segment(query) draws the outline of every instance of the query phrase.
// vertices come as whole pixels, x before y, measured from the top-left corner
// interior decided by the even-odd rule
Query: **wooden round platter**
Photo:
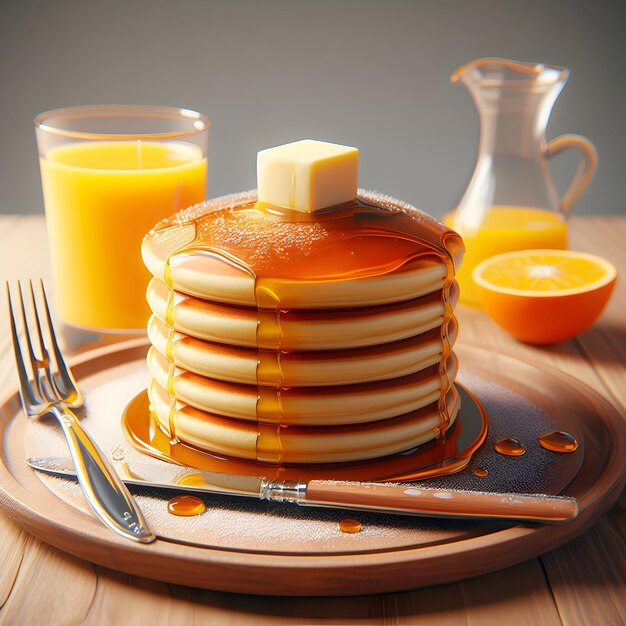
[[[121,538],[104,528],[96,518],[58,498],[25,463],[25,421],[15,389],[0,404],[0,508],[18,524],[45,542],[81,558],[119,571],[173,583],[223,591],[273,595],[353,595],[397,591],[455,581],[510,566],[559,546],[589,527],[615,500],[626,481],[626,469],[623,462],[626,445],[626,430],[621,412],[581,382],[551,368],[530,364],[511,357],[468,346],[457,346],[464,373],[506,387],[554,417],[560,429],[575,433],[584,448],[578,473],[564,492],[579,499],[580,514],[574,521],[561,525],[544,525],[446,521],[430,526],[427,534],[400,526],[396,533],[392,524],[382,536],[365,534],[352,544],[330,538],[323,549],[313,548],[307,537],[288,537],[262,549],[213,540],[208,546],[160,538],[154,544],[140,545]],[[106,381],[117,367],[143,361],[146,350],[145,340],[134,340],[85,353],[71,363],[78,381],[96,378]],[[524,414],[514,419],[525,420]],[[514,471],[523,471],[523,464]]]

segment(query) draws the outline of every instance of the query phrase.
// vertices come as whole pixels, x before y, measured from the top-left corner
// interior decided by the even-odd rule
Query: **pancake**
[[[263,385],[283,387],[341,385],[364,383],[400,377],[414,373],[439,362],[443,348],[441,332],[438,328],[418,336],[396,342],[366,348],[328,351],[283,353],[236,347],[196,339],[180,333],[174,333],[168,347],[169,330],[167,326],[153,315],[148,324],[148,336],[152,344],[161,355],[184,370],[214,379],[251,385]],[[450,347],[455,343],[457,330],[456,320],[452,319],[448,330]]]
[[[149,351],[147,360],[150,373],[160,386],[169,390],[177,400],[206,412],[255,422],[267,412],[268,419],[275,419],[274,407],[280,406],[279,420],[286,425],[335,425],[360,423],[390,418],[419,409],[437,400],[441,396],[442,380],[438,365],[434,365],[414,374],[372,383],[309,388],[305,387],[295,387],[282,389],[230,383],[209,378],[177,368],[173,376],[169,377],[169,361],[153,347]],[[458,360],[452,352],[447,359],[447,370],[450,380],[454,380],[458,369]]]
[[[401,340],[440,327],[443,321],[445,311],[440,291],[398,304],[367,308],[324,311],[282,311],[276,320],[280,331],[276,334],[276,340],[263,345],[263,337],[256,332],[263,315],[255,308],[237,307],[200,299],[175,291],[170,313],[172,325],[175,330],[195,338],[237,346],[281,349],[287,351],[356,348]],[[164,323],[168,312],[168,286],[160,280],[152,279],[147,290],[147,299],[153,313]],[[455,281],[451,286],[450,305],[454,309],[458,300],[458,286]]]
[[[242,306],[257,307],[259,296],[258,267],[271,276],[272,293],[279,292],[280,308],[295,309],[336,309],[375,306],[414,299],[442,289],[449,270],[438,253],[426,250],[415,258],[403,256],[400,247],[411,243],[395,231],[383,232],[379,227],[359,230],[351,222],[351,229],[340,231],[320,225],[333,222],[307,222],[301,217],[295,221],[278,220],[271,211],[244,210],[246,205],[256,200],[254,193],[248,192],[206,202],[181,212],[153,229],[142,241],[142,254],[145,265],[153,275],[182,293],[203,299]],[[421,222],[446,233],[452,233],[433,219],[411,207],[414,217],[405,204],[387,199],[385,217],[403,220],[414,228]],[[358,263],[367,264],[377,243],[392,241],[399,249],[396,259],[382,266],[358,267]],[[318,277],[315,261],[324,257],[329,264],[344,265],[351,269],[342,271],[331,280],[323,273]],[[360,192],[359,201],[374,203],[382,197],[376,194]],[[235,255],[224,252],[231,247],[246,251],[248,263]],[[280,269],[286,266],[306,277],[281,275]],[[202,236],[206,243],[201,246],[193,246],[196,236]],[[209,224],[202,224],[200,220],[212,215],[217,217]],[[349,245],[338,246],[331,234],[338,240]]]
[[[182,211],[160,223],[144,238],[141,256],[154,277],[146,294],[153,315],[147,328],[152,346],[146,358],[152,379],[148,393],[156,419],[171,438],[217,454],[274,463],[329,463],[369,459],[404,451],[435,438],[457,418],[459,399],[453,384],[459,365],[452,348],[458,331],[453,312],[459,296],[453,273],[464,251],[458,234],[417,209],[388,197],[367,192],[311,213],[257,201],[254,191],[211,200]]]
[[[371,459],[407,450],[431,440],[442,422],[436,401],[416,411],[394,418],[360,425],[317,427],[290,427],[280,429],[280,440],[282,447],[282,463],[332,463]],[[178,402],[174,415],[176,426],[176,436],[181,440],[200,449],[217,454],[252,460],[257,460],[258,428],[256,422],[247,422],[208,413]],[[149,395],[155,416],[164,430],[169,430],[170,400],[168,392],[153,381],[149,388]],[[456,419],[459,408],[459,396],[453,386],[447,395],[451,426]]]

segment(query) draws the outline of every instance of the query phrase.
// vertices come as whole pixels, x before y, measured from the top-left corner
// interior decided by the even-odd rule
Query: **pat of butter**
[[[358,150],[352,147],[313,140],[302,140],[258,152],[257,161],[257,181],[259,201],[304,212],[315,212],[336,205],[354,200],[357,195],[358,167]]]

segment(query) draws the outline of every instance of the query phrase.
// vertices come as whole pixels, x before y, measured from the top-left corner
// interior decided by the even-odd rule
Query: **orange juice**
[[[70,326],[87,329],[144,329],[150,315],[145,296],[149,275],[142,262],[140,250],[142,238],[160,219],[205,198],[206,161],[200,148],[192,144],[176,141],[89,141],[52,149],[40,162],[53,273],[57,292],[57,305],[61,318]]]
[[[466,246],[466,250],[461,268],[457,269],[456,276],[460,286],[460,301],[467,304],[478,304],[475,286],[471,276],[474,267],[481,261],[489,257],[505,252],[529,249],[567,249],[567,226],[562,216],[555,212],[543,209],[508,206],[493,206],[489,211],[477,230],[469,230],[456,223],[454,213],[447,214],[444,218],[445,223],[459,232]]]

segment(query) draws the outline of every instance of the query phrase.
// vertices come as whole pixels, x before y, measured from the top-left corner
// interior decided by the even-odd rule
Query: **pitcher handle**
[[[595,147],[590,140],[580,135],[574,134],[564,134],[548,142],[546,153],[548,159],[566,150],[572,148],[580,150],[583,156],[578,164],[573,178],[561,199],[559,208],[562,213],[566,215],[568,214],[591,180],[597,167],[598,155]]]

